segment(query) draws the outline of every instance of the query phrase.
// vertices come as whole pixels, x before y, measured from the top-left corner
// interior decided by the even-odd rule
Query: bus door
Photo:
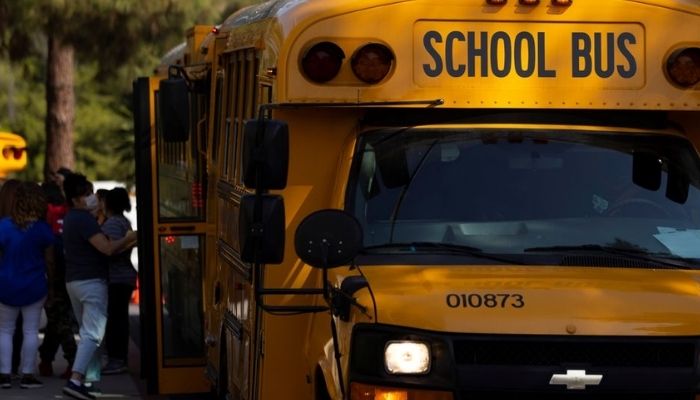
[[[140,300],[142,373],[147,380],[149,393],[192,393],[209,391],[209,384],[205,378],[205,354],[203,330],[202,279],[205,262],[205,251],[207,231],[205,202],[206,186],[206,123],[203,123],[208,100],[205,95],[193,94],[190,99],[191,108],[190,131],[187,141],[165,142],[158,113],[159,78],[138,78],[134,84],[134,105],[137,164],[137,187],[138,211]]]

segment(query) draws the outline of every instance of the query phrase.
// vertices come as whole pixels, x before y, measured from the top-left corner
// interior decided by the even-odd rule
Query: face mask
[[[86,208],[91,211],[97,209],[98,205],[98,200],[95,194],[89,194],[85,199]]]

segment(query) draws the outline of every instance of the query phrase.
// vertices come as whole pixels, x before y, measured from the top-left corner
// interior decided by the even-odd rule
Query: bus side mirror
[[[655,191],[659,189],[661,185],[662,167],[662,163],[659,156],[653,152],[645,151],[634,151],[633,156],[633,183],[648,190]]]
[[[298,226],[295,235],[295,250],[300,259],[310,266],[322,269],[327,269],[337,267],[351,263],[363,246],[363,232],[360,224],[355,217],[345,211],[334,209],[326,209],[317,211],[307,216]]]
[[[239,234],[240,256],[241,260],[249,263],[272,264],[280,264],[284,257],[285,235],[285,216],[284,203],[282,197],[278,195],[260,195],[257,212],[260,218],[256,218],[256,195],[244,195],[241,200],[239,218]]]
[[[689,192],[690,181],[686,172],[678,165],[671,163],[668,167],[667,176],[666,197],[675,202],[681,204],[685,204],[688,198]]]
[[[245,122],[242,155],[243,182],[245,186],[252,189],[273,190],[285,189],[287,183],[289,152],[289,134],[286,122],[267,119],[254,119]]]
[[[387,141],[376,146],[376,163],[384,186],[388,188],[396,188],[404,186],[410,182],[410,176],[406,154],[405,147],[400,144],[393,141]]]
[[[178,77],[165,79],[160,82],[158,97],[158,120],[163,137],[166,142],[184,142],[188,140],[190,127],[189,120],[189,94],[187,84],[184,78]]]

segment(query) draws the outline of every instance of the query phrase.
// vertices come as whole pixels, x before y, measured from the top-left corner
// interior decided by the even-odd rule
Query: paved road
[[[140,378],[140,353],[137,345],[140,341],[138,337],[139,327],[138,306],[132,305],[130,309],[131,341],[129,347],[129,373],[117,375],[103,376],[98,386],[102,391],[101,399],[117,399],[180,400],[208,400],[207,396],[201,395],[177,396],[147,396],[146,391],[146,382]],[[53,365],[55,377],[37,377],[44,383],[44,387],[35,389],[20,389],[18,380],[13,381],[13,387],[9,389],[0,389],[0,400],[38,400],[71,399],[70,397],[63,395],[62,391],[65,381],[58,377],[66,368],[67,364],[59,350]]]
[[[162,397],[145,395],[145,382],[139,379],[139,360],[140,354],[132,341],[130,348],[130,358],[129,362],[130,370],[127,374],[104,376],[98,387],[104,392],[99,398],[110,399],[166,399]],[[57,358],[54,364],[55,377],[38,377],[46,386],[35,389],[20,389],[18,380],[14,381],[12,389],[0,389],[0,400],[30,400],[71,399],[62,394],[62,388],[66,381],[58,377],[65,369],[67,365],[61,355],[57,353]]]

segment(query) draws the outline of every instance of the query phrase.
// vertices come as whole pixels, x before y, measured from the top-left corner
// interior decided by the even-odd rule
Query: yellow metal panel
[[[207,391],[210,387],[211,383],[205,379],[204,368],[189,368],[185,367],[179,368],[174,367],[159,370],[159,392],[162,394],[189,393],[199,393]]]
[[[482,1],[418,0],[409,2],[377,4],[373,7],[350,12],[342,8],[328,9],[314,21],[307,21],[296,37],[287,41],[280,53],[278,101],[283,102],[358,102],[444,99],[444,107],[477,108],[522,108],[700,110],[700,87],[681,89],[670,82],[665,71],[666,60],[676,49],[687,47],[700,47],[698,15],[675,10],[668,1],[660,6],[621,1],[579,1],[568,7],[553,7],[546,1],[535,7],[523,7],[512,1],[503,7],[485,6]],[[396,59],[389,76],[377,85],[367,85],[354,78],[350,66],[350,58],[360,46],[369,42],[385,43],[393,52]],[[339,45],[346,55],[338,77],[324,84],[311,83],[300,71],[300,59],[308,47],[320,41],[331,41]]]
[[[378,310],[378,322],[445,332],[467,332],[471,333],[557,335],[681,336],[700,335],[700,272],[683,270],[649,270],[635,269],[523,266],[409,266],[390,266],[364,267],[363,272],[371,283]],[[495,304],[484,304],[485,294],[497,295]],[[499,294],[509,294],[510,298],[498,297]],[[370,299],[360,299],[367,305]]]

